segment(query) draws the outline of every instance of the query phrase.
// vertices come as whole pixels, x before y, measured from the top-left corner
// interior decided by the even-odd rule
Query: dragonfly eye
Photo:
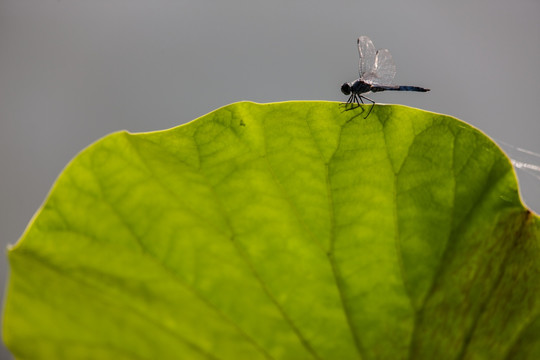
[[[344,83],[341,87],[341,92],[345,95],[350,95],[351,91],[351,87],[350,86],[348,83]]]

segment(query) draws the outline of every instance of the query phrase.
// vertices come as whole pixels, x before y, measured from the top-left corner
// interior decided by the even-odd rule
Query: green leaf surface
[[[400,106],[377,105],[366,120],[359,109],[346,111],[335,102],[290,102],[260,105],[244,101],[221,108],[188,124],[164,131],[139,134],[120,132],[105,137],[81,152],[63,171],[47,199],[16,246],[8,251],[11,270],[4,312],[4,340],[18,359],[501,359],[540,359],[540,219],[521,205],[515,175],[507,157],[481,132],[454,118]]]

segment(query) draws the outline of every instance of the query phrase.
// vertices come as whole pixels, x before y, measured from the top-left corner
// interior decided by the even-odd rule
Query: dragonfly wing
[[[376,55],[376,51],[372,41],[366,36],[360,36],[357,40],[359,54],[360,58],[359,65],[359,70],[360,78],[362,78],[369,73],[373,72],[374,68]]]
[[[395,76],[396,72],[396,67],[392,57],[388,49],[381,49],[376,51],[374,65],[372,71],[365,75],[365,79],[372,82],[374,84],[387,85],[391,85]]]

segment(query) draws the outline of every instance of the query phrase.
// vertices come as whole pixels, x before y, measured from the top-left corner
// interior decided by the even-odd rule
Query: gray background
[[[398,68],[396,83],[430,87],[431,93],[387,93],[373,95],[378,102],[404,104],[459,117],[498,140],[540,153],[538,106],[540,98],[540,2],[536,0],[458,1],[437,2],[425,0],[361,1],[338,1],[318,2],[287,0],[182,1],[148,0],[104,1],[0,0],[0,247],[0,287],[5,288],[7,273],[4,247],[16,242],[64,166],[84,147],[111,132],[124,129],[134,132],[166,129],[191,120],[226,104],[242,100],[269,102],[298,99],[345,101],[339,90],[340,83],[357,77],[356,37],[369,35],[377,46],[391,49]],[[519,171],[523,200],[540,213],[540,179]],[[515,158],[524,154],[509,147]],[[540,163],[534,156],[525,161]],[[7,351],[2,351],[0,358],[8,358]]]

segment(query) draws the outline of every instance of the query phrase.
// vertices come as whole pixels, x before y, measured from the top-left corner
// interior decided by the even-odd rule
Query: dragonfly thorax
[[[371,89],[372,85],[360,79],[358,79],[352,82],[348,82],[344,83],[341,87],[341,90],[344,95],[350,95],[351,93],[356,94],[360,94],[365,93],[371,91]]]
[[[360,79],[358,79],[350,83],[351,92],[355,94],[359,94],[366,93],[370,91],[371,91],[372,86],[371,84]]]

